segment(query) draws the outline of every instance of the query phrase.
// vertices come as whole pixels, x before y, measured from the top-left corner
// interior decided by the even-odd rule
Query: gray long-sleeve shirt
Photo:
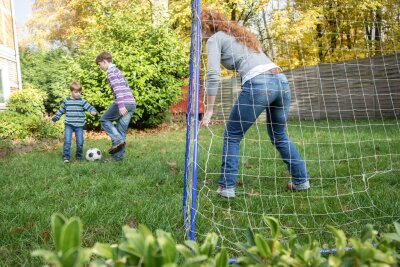
[[[208,58],[208,62],[206,78],[206,87],[207,95],[214,96],[217,94],[220,80],[220,63],[229,70],[237,71],[242,78],[252,69],[260,65],[266,65],[273,64],[271,60],[262,52],[255,52],[237,41],[236,38],[222,31],[219,31],[212,35],[208,40],[206,44]]]

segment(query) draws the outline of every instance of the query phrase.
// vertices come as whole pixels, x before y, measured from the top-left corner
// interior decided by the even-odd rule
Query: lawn
[[[307,192],[288,193],[283,189],[289,178],[286,168],[272,147],[261,123],[251,129],[242,144],[238,186],[238,198],[231,200],[218,198],[215,192],[220,163],[222,126],[213,126],[211,130],[200,129],[199,151],[197,235],[200,240],[207,231],[214,231],[224,237],[224,246],[233,247],[233,243],[243,238],[246,227],[250,226],[260,232],[266,232],[262,215],[272,215],[278,217],[283,225],[293,228],[300,234],[310,232],[313,238],[326,242],[330,238],[326,234],[326,225],[339,226],[355,236],[365,223],[373,223],[381,230],[400,217],[400,195],[397,190],[400,183],[400,127],[398,121],[385,121],[329,122],[290,122],[288,131],[306,161],[312,188]],[[61,144],[50,150],[37,150],[22,154],[13,153],[0,159],[1,178],[0,183],[0,262],[1,266],[39,266],[41,261],[30,257],[30,252],[36,248],[53,248],[50,232],[50,215],[59,211],[68,217],[79,216],[84,224],[84,246],[91,246],[96,242],[117,242],[121,236],[121,226],[125,224],[131,225],[144,224],[153,230],[160,228],[172,233],[179,242],[184,238],[182,227],[182,201],[185,140],[184,128],[178,127],[156,132],[133,132],[127,139],[127,154],[123,163],[75,162],[64,164],[61,160]],[[106,152],[110,143],[107,138],[85,139],[85,148],[97,147]]]

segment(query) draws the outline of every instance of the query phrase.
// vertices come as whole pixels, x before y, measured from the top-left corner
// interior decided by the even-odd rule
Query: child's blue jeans
[[[102,116],[100,120],[102,128],[111,139],[112,143],[112,146],[119,144],[123,141],[125,141],[126,133],[131,118],[136,108],[136,105],[124,105],[128,112],[125,116],[120,116],[118,106],[114,101]],[[121,150],[114,154],[112,156],[114,160],[122,160],[124,156],[125,152],[125,146]],[[113,122],[117,122],[114,126]]]
[[[266,110],[266,125],[268,134],[272,143],[279,152],[282,159],[286,164],[291,175],[292,181],[298,189],[308,188],[309,184],[305,164],[296,148],[287,135],[285,130],[289,111],[291,94],[288,81],[284,74],[281,73],[277,74],[261,74],[246,82],[242,87],[242,91],[233,107],[228,121],[225,128],[224,135],[222,161],[221,173],[219,185],[225,188],[235,188],[238,171],[239,151],[239,146],[242,139],[247,130],[251,127],[261,113]]]
[[[76,144],[76,159],[81,161],[82,157],[82,153],[84,140],[83,133],[83,127],[78,127],[67,124],[65,124],[64,137],[64,141],[62,158],[65,159],[70,159],[70,152],[72,137],[72,133],[75,132]]]

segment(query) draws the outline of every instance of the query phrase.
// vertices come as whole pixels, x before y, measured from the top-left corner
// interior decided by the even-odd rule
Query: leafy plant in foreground
[[[218,248],[218,236],[214,233],[208,233],[204,241],[201,245],[194,241],[187,240],[182,244],[177,244],[170,234],[161,230],[157,230],[155,236],[147,227],[140,225],[137,229],[123,226],[123,240],[118,244],[96,243],[93,248],[81,248],[82,224],[78,218],[65,219],[61,214],[54,214],[52,218],[52,233],[56,251],[37,250],[32,253],[33,256],[41,256],[51,266],[76,267],[88,265],[92,267],[141,266],[163,266],[167,267],[182,266],[213,266],[224,267],[229,266],[229,256],[226,248]],[[300,244],[293,230],[281,228],[278,220],[272,217],[265,217],[264,219],[270,230],[270,237],[248,231],[246,243],[237,243],[239,257],[233,261],[232,266],[313,266],[317,267],[332,266],[380,266],[385,267],[396,266],[400,258],[399,250],[400,240],[400,223],[394,223],[395,233],[384,234],[378,238],[378,232],[370,225],[366,225],[359,239],[352,238],[347,239],[343,231],[333,227],[329,227],[335,238],[336,253],[326,257],[322,256],[319,242],[310,238],[308,243]],[[97,256],[90,263],[91,256]]]

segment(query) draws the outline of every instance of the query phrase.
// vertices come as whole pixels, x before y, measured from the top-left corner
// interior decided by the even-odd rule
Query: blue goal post
[[[189,71],[188,100],[186,127],[186,142],[184,174],[183,199],[182,203],[183,209],[183,219],[186,238],[193,240],[195,239],[196,202],[197,196],[197,165],[198,143],[199,117],[199,101],[200,79],[200,60],[201,38],[200,11],[200,0],[192,0],[191,7],[192,12],[191,35]],[[190,195],[190,206],[187,202]],[[193,128],[193,138],[192,135],[192,126]],[[190,160],[192,157],[192,163]]]

